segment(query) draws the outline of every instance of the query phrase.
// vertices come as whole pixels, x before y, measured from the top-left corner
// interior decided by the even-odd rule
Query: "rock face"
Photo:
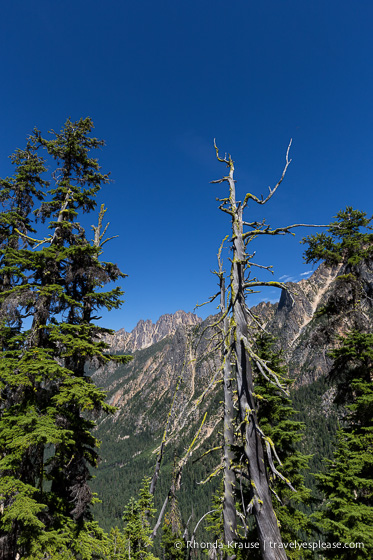
[[[180,310],[173,314],[166,314],[161,316],[155,324],[150,320],[140,320],[132,331],[128,332],[123,329],[118,330],[114,335],[107,336],[105,340],[110,346],[112,351],[119,352],[134,352],[142,349],[147,348],[166,337],[174,334],[179,326],[191,326],[198,325],[202,320],[197,315]]]
[[[353,328],[366,333],[371,330],[373,322],[373,262],[362,262],[354,267],[344,264],[329,268],[322,264],[309,279],[294,283],[287,283],[288,291],[283,290],[280,300],[273,312],[273,316],[266,322],[266,328],[278,338],[278,345],[283,351],[289,367],[290,374],[296,381],[296,385],[303,385],[314,381],[327,374],[332,364],[328,354],[338,343],[338,335],[342,335]]]
[[[207,338],[198,336],[212,320],[212,317],[201,323],[201,318],[182,312],[177,312],[175,320],[169,315],[164,316],[154,325],[149,321],[140,321],[132,333],[134,342],[140,346],[141,340],[148,345],[134,351],[132,361],[126,365],[100,368],[92,376],[96,383],[104,387],[108,394],[108,403],[118,407],[118,412],[111,422],[128,419],[136,432],[139,426],[147,426],[151,432],[155,432],[161,426],[164,419],[163,413],[158,416],[147,415],[147,411],[156,401],[159,411],[167,412],[167,404],[172,396],[179,379],[182,378],[182,385],[178,392],[170,427],[172,433],[172,425],[185,424],[185,419],[188,414],[184,409],[187,403],[191,404],[197,399],[206,382],[218,369],[218,354],[210,349],[215,345]],[[153,327],[152,332],[161,339],[149,346],[146,338],[141,339],[142,327],[147,324]],[[142,401],[143,414],[139,417],[133,414],[132,407]],[[116,351],[122,350],[122,340],[119,339],[120,345],[111,347]],[[169,328],[171,333],[161,336]],[[118,338],[113,338],[113,342],[117,343]],[[165,327],[163,331],[156,326]]]
[[[287,283],[288,291],[282,290],[281,297],[275,313],[269,326],[271,331],[281,337],[281,345],[284,350],[290,349],[299,337],[305,328],[312,320],[316,311],[324,296],[337,276],[340,266],[330,269],[321,265],[309,279],[304,279],[297,283]]]

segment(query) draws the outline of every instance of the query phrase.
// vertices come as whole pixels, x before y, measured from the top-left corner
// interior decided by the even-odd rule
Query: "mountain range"
[[[174,463],[182,457],[207,413],[191,458],[185,470],[179,499],[185,511],[204,511],[208,506],[214,484],[199,484],[216,468],[219,458],[212,453],[203,461],[196,460],[215,443],[222,416],[220,388],[220,351],[216,350],[216,323],[219,316],[211,316],[204,321],[194,314],[178,311],[174,314],[163,315],[156,323],[141,320],[130,334],[123,329],[105,338],[113,353],[132,353],[134,359],[126,365],[110,365],[93,372],[94,382],[106,390],[109,402],[118,408],[113,416],[98,420],[97,435],[103,441],[100,453],[102,460],[92,486],[103,502],[96,507],[95,514],[105,527],[119,524],[124,505],[137,489],[144,475],[151,475],[168,416],[169,422],[166,451],[155,505],[161,503],[169,488]],[[332,454],[338,415],[333,408],[333,387],[328,384],[327,377],[332,361],[328,354],[338,343],[338,336],[353,328],[369,333],[373,323],[373,262],[362,261],[353,271],[347,263],[329,267],[321,264],[309,279],[287,283],[278,303],[263,302],[249,310],[250,325],[254,332],[259,321],[265,330],[275,336],[277,348],[282,351],[293,381],[292,396],[305,427],[304,451],[312,453],[311,470],[322,469],[322,459]]]

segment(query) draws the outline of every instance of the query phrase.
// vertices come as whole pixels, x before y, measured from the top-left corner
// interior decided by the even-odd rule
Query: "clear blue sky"
[[[35,125],[43,131],[59,129],[68,116],[75,120],[89,115],[95,122],[95,134],[108,142],[99,157],[104,171],[110,171],[113,182],[99,197],[109,207],[110,233],[121,236],[107,245],[106,260],[115,260],[130,277],[123,282],[126,302],[121,310],[104,316],[106,326],[130,330],[141,317],[154,319],[181,308],[188,311],[215,291],[215,278],[209,273],[216,265],[216,253],[221,239],[229,230],[229,217],[218,210],[215,198],[226,194],[225,185],[209,185],[209,181],[220,178],[226,169],[214,159],[213,137],[223,151],[231,152],[236,164],[237,187],[240,198],[249,190],[259,195],[275,184],[282,171],[287,143],[293,137],[292,162],[287,175],[277,194],[265,208],[249,206],[248,219],[265,217],[274,226],[297,222],[328,223],[336,212],[347,205],[372,212],[373,142],[372,101],[373,97],[372,50],[373,3],[369,0],[311,0],[234,0],[230,2],[200,0],[130,1],[108,0],[20,0],[3,3],[0,26],[1,48],[0,177],[10,173],[7,155],[24,145],[24,139]],[[311,268],[303,264],[299,233],[296,238],[269,238],[257,246],[257,262],[274,265],[277,279],[287,276],[298,279]],[[277,296],[269,290],[262,297],[254,295],[250,304]]]

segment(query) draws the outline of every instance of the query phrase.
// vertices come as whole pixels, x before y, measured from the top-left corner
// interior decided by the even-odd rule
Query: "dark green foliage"
[[[334,364],[330,376],[337,385],[336,401],[346,406],[342,427],[339,432],[337,448],[333,460],[328,462],[328,472],[316,475],[319,482],[319,486],[325,497],[322,509],[314,515],[319,528],[329,541],[348,543],[364,543],[364,548],[354,549],[331,549],[324,552],[326,558],[348,559],[352,556],[357,559],[370,559],[373,545],[373,389],[372,381],[373,375],[373,335],[352,331],[345,337],[341,337],[341,347],[333,351]]]
[[[292,400],[297,411],[295,419],[304,423],[304,439],[298,443],[298,447],[304,454],[311,455],[309,462],[309,469],[305,473],[305,482],[307,487],[311,489],[314,496],[318,494],[314,476],[312,473],[321,472],[325,472],[325,466],[324,459],[328,459],[332,458],[336,443],[336,435],[338,428],[338,417],[336,408],[332,401],[333,390],[325,377],[321,377],[315,382],[295,388],[291,389]],[[312,502],[305,510],[310,512],[315,510],[315,506]]]
[[[296,411],[290,398],[283,395],[275,385],[257,374],[255,386],[255,391],[258,396],[258,422],[266,437],[275,443],[277,454],[283,465],[278,466],[278,470],[290,481],[296,492],[292,491],[286,483],[270,474],[272,487],[278,496],[282,503],[275,498],[273,500],[274,507],[280,524],[283,541],[288,542],[297,538],[301,531],[307,531],[308,522],[307,518],[299,509],[299,505],[310,503],[310,490],[304,486],[304,474],[308,467],[310,455],[304,455],[299,449],[299,443],[304,440],[304,424],[295,419]],[[292,381],[287,378],[287,366],[283,363],[282,352],[274,352],[272,348],[275,341],[270,335],[262,335],[257,341],[257,354],[263,359],[267,360],[270,368],[277,373],[283,382],[288,384]]]
[[[1,201],[5,210],[1,220],[1,265],[3,274],[0,295],[1,310],[0,337],[3,351],[0,361],[0,388],[1,394],[0,417],[0,502],[4,511],[0,521],[0,538],[4,559],[13,558],[18,554],[31,558],[48,551],[56,558],[70,549],[81,558],[93,558],[94,539],[103,540],[103,535],[91,521],[90,507],[94,498],[89,486],[90,475],[89,468],[96,466],[98,441],[91,433],[95,423],[86,415],[90,411],[110,413],[113,409],[105,403],[105,394],[92,383],[86,372],[87,362],[105,363],[112,359],[124,362],[129,360],[127,356],[113,357],[106,354],[106,345],[99,341],[99,335],[108,331],[95,325],[96,313],[101,307],[116,308],[120,305],[120,290],[101,291],[104,285],[123,276],[115,265],[100,261],[101,243],[88,241],[85,231],[77,221],[78,213],[92,211],[96,206],[95,195],[108,178],[100,173],[97,161],[89,157],[89,151],[101,146],[103,142],[88,136],[94,126],[88,117],[73,124],[69,119],[59,133],[53,133],[54,139],[44,139],[36,129],[30,138],[25,151],[18,151],[13,158],[16,168],[15,177],[1,181]],[[33,205],[40,199],[42,204],[34,213],[43,220],[47,219],[51,234],[38,242],[29,236],[35,231],[35,220],[32,215]],[[56,167],[52,174],[51,185],[45,195],[40,188],[50,186],[40,175],[45,171],[44,160],[37,154],[37,150],[45,151]],[[26,331],[22,321],[27,317],[32,317],[31,327]]]
[[[153,496],[148,492],[150,478],[144,478],[139,493],[138,499],[131,498],[124,509],[122,520],[123,520],[123,530],[116,527],[112,529],[106,540],[105,554],[104,558],[112,560],[158,560],[151,551],[153,544],[150,537],[151,533],[150,521],[154,517]]]
[[[149,519],[154,517],[153,498],[148,489],[151,479],[145,478],[140,489],[138,500],[131,498],[123,513],[123,519],[124,525],[123,534],[126,548],[128,551],[128,558],[149,560],[155,556],[148,550],[153,544],[150,538],[151,530]]]
[[[164,552],[164,557],[168,560],[185,560],[187,551],[186,544],[183,538],[183,527],[177,500],[175,495],[172,495],[171,501],[168,512],[165,516],[162,531],[161,545]]]
[[[373,334],[366,334],[356,331],[352,331],[345,337],[339,337],[342,343],[341,347],[331,352],[330,355],[334,360],[333,366],[329,375],[331,381],[336,384],[337,391],[335,399],[336,403],[340,405],[349,405],[349,409],[352,411],[356,409],[358,402],[361,406],[361,399],[366,391],[369,391],[371,386],[373,367]],[[369,415],[371,411],[359,406],[359,416],[354,417],[354,425],[360,424],[364,425],[372,419]]]
[[[372,230],[370,224],[373,218],[367,218],[367,213],[355,210],[351,207],[346,207],[347,209],[339,211],[335,217],[337,221],[331,223],[327,230],[329,235],[323,232],[312,236],[305,237],[301,242],[308,245],[304,257],[306,263],[316,263],[321,260],[325,261],[326,265],[331,266],[343,262],[347,262],[351,265],[357,265],[360,261],[369,257],[372,253],[372,248],[373,234],[369,233],[363,230]]]

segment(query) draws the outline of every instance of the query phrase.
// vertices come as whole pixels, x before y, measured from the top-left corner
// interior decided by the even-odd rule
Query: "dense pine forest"
[[[108,231],[105,206],[97,207],[97,193],[114,187],[96,157],[105,142],[94,137],[91,118],[68,120],[58,132],[33,130],[23,147],[10,156],[14,174],[0,180],[0,343],[0,560],[186,560],[191,558],[280,560],[316,558],[371,559],[373,547],[373,252],[372,216],[348,206],[338,211],[328,224],[272,224],[255,218],[256,208],[275,200],[290,164],[290,142],[278,181],[267,194],[247,192],[239,199],[234,160],[215,146],[217,177],[209,186],[226,221],[226,237],[216,240],[217,262],[211,279],[212,293],[200,297],[218,305],[218,314],[174,331],[139,349],[112,347],[114,332],[102,324],[101,311],[120,313],[123,292],[117,283],[126,277],[116,264],[105,260],[105,243],[114,242],[116,232]],[[256,240],[289,235],[302,230],[305,263],[320,265],[324,284],[310,304],[305,297],[301,308],[297,284],[268,280],[272,266],[256,260]],[[251,307],[250,296],[265,287],[276,288],[281,296],[278,306]],[[297,334],[291,334],[292,318],[300,308]],[[308,309],[309,320],[300,315]],[[311,278],[306,290],[314,289]]]

